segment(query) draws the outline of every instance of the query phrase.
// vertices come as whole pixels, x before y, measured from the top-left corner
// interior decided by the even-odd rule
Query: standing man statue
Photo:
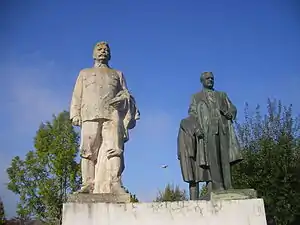
[[[80,148],[81,154],[82,186],[78,192],[89,193],[111,193],[122,194],[126,192],[122,186],[121,175],[124,169],[124,160],[123,156],[124,148],[124,143],[129,140],[128,129],[134,128],[137,120],[139,119],[139,113],[134,99],[127,89],[126,82],[122,72],[113,69],[109,67],[108,63],[111,57],[109,44],[105,42],[98,42],[94,48],[93,55],[94,63],[94,67],[81,70],[76,81],[71,102],[70,113],[70,118],[73,125],[81,127],[81,141]]]
[[[178,138],[178,154],[183,156],[189,154],[181,162],[181,167],[184,180],[187,180],[184,174],[193,174],[194,178],[189,183],[205,182],[210,183],[211,189],[213,191],[227,190],[232,188],[231,175],[231,165],[242,161],[239,144],[233,126],[233,121],[236,117],[237,112],[236,108],[229,99],[226,93],[214,90],[214,77],[212,72],[202,72],[200,79],[204,89],[193,95],[189,110],[189,121],[192,121],[188,125],[180,127],[186,127],[190,130],[188,138]],[[188,140],[192,140],[194,147],[184,147],[184,143]],[[191,166],[187,166],[187,162],[192,162],[196,169],[193,171]],[[183,137],[182,133],[183,129],[180,129],[179,136]],[[195,177],[195,174],[201,174]],[[193,150],[191,155],[191,150]]]

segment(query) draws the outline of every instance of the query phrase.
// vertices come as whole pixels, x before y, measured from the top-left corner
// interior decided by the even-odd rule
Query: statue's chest
[[[120,83],[118,74],[115,71],[111,70],[98,70],[85,74],[85,75],[83,79],[83,83],[85,88],[90,89],[115,89],[119,87]]]

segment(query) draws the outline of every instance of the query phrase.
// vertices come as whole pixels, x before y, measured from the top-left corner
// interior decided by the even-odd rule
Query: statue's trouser
[[[228,142],[228,137],[222,133],[220,134],[215,134],[211,136],[212,140],[209,142],[212,143],[208,148],[209,148],[210,163],[210,169],[212,180],[212,190],[216,190],[229,189],[232,187],[231,180],[231,175],[229,159]]]
[[[189,182],[189,186],[190,200],[198,200],[199,198],[199,182]]]
[[[113,157],[109,159],[107,157],[107,151],[111,149],[123,149],[123,145],[122,140],[123,134],[118,123],[118,120],[101,120],[97,121],[87,121],[83,122],[81,130],[81,141],[82,161],[81,165],[82,169],[82,178],[83,186],[91,184],[94,186],[93,193],[112,193],[117,191],[116,189],[121,190],[121,174],[123,170],[123,154],[119,157]]]

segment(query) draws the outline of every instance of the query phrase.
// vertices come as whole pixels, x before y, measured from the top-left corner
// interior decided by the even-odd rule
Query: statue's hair
[[[212,74],[210,75],[214,76],[212,72],[206,71],[204,72],[202,72],[200,76],[200,78],[201,84],[203,82],[204,78],[205,74],[206,75]]]
[[[100,49],[104,46],[108,48],[109,54],[108,60],[110,60],[111,56],[110,50],[110,46],[109,46],[108,42],[102,41],[95,44],[97,45],[94,46],[93,55],[93,59],[97,59],[97,53],[99,50]]]

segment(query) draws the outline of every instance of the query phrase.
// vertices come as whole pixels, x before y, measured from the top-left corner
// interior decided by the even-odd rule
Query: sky
[[[126,167],[123,178],[124,185],[142,201],[153,201],[158,190],[163,188],[169,181],[183,188],[187,188],[187,184],[183,182],[177,156],[177,137],[180,120],[186,117],[191,95],[201,89],[199,78],[202,71],[211,71],[215,74],[215,88],[227,92],[231,100],[238,108],[238,120],[242,120],[246,101],[253,110],[258,103],[265,107],[268,97],[282,100],[284,104],[293,104],[295,114],[300,112],[299,94],[300,74],[300,4],[295,0],[266,0],[262,1],[218,0],[205,1],[193,0],[179,1],[163,0],[142,1],[136,0],[125,1],[121,0],[60,1],[56,0],[48,1],[29,0],[25,1],[3,0],[0,7],[0,73],[2,84],[0,91],[1,110],[0,155],[0,196],[4,202],[7,216],[15,215],[17,197],[6,189],[7,178],[6,169],[14,156],[24,156],[28,151],[33,149],[33,139],[40,123],[51,119],[53,115],[69,108],[73,86],[80,70],[93,66],[92,53],[94,45],[99,41],[106,41],[110,43],[112,57],[110,65],[124,73],[129,88],[136,99],[141,114],[141,118],[135,129],[131,131],[130,141],[125,146],[125,159]],[[162,169],[161,164],[167,164],[168,168]]]

